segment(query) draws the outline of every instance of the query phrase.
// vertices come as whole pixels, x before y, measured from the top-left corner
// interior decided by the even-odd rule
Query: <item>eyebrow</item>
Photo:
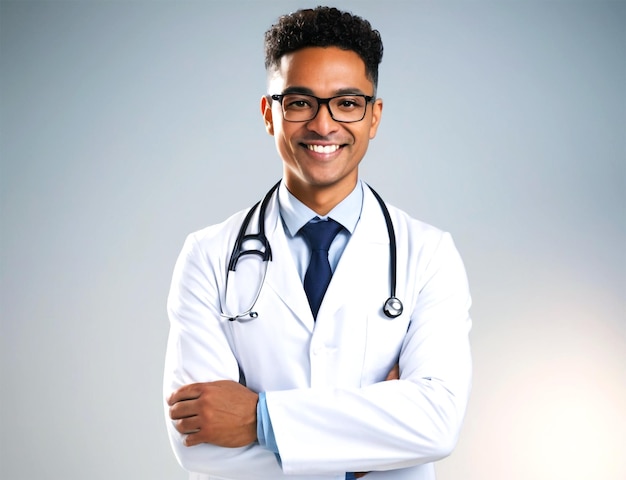
[[[305,87],[293,86],[285,89],[281,94],[303,94],[307,95],[316,96],[312,89]],[[332,96],[347,95],[368,95],[361,90],[357,88],[342,88],[334,92]]]

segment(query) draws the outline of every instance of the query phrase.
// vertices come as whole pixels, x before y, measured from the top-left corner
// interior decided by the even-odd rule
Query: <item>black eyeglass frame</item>
[[[288,122],[297,123],[309,122],[316,118],[322,105],[326,105],[330,115],[333,120],[340,123],[355,123],[363,120],[367,111],[367,105],[374,102],[377,98],[374,96],[370,96],[363,94],[341,94],[326,98],[322,98],[309,94],[294,92],[289,92],[282,94],[273,94],[269,96],[272,100],[278,101],[281,105],[281,108],[284,120]],[[288,120],[285,116],[285,111],[283,107],[283,98],[290,95],[295,95],[315,99],[317,103],[317,109],[311,118],[304,120]],[[342,97],[356,97],[363,98],[366,102],[362,117],[357,120],[340,120],[336,119],[330,106],[330,101]]]

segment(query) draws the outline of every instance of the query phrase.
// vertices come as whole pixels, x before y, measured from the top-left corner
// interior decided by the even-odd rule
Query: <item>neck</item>
[[[356,181],[349,185],[334,185],[330,186],[326,185],[299,185],[286,181],[286,186],[290,193],[317,214],[321,216],[325,216],[336,206],[340,203],[352,192],[356,185]]]

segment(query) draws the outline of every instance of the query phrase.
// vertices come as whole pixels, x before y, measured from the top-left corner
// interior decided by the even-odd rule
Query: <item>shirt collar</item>
[[[318,215],[289,192],[284,182],[281,182],[278,193],[279,206],[281,217],[289,233],[292,237],[296,235],[300,228],[316,217],[322,219],[331,218],[339,223],[351,234],[353,233],[360,217],[363,201],[363,189],[361,181],[358,181],[356,186],[350,194],[330,211],[327,215],[323,216]]]

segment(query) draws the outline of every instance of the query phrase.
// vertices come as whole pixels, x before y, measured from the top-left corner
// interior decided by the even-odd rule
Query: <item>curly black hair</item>
[[[314,9],[302,9],[290,14],[281,16],[276,24],[271,27],[265,34],[265,69],[277,68],[283,55],[307,47],[328,47],[333,46],[356,52],[365,63],[367,75],[376,88],[378,81],[378,66],[382,60],[383,50],[382,40],[379,32],[373,29],[368,21],[360,17],[333,7],[325,7],[319,6]]]

